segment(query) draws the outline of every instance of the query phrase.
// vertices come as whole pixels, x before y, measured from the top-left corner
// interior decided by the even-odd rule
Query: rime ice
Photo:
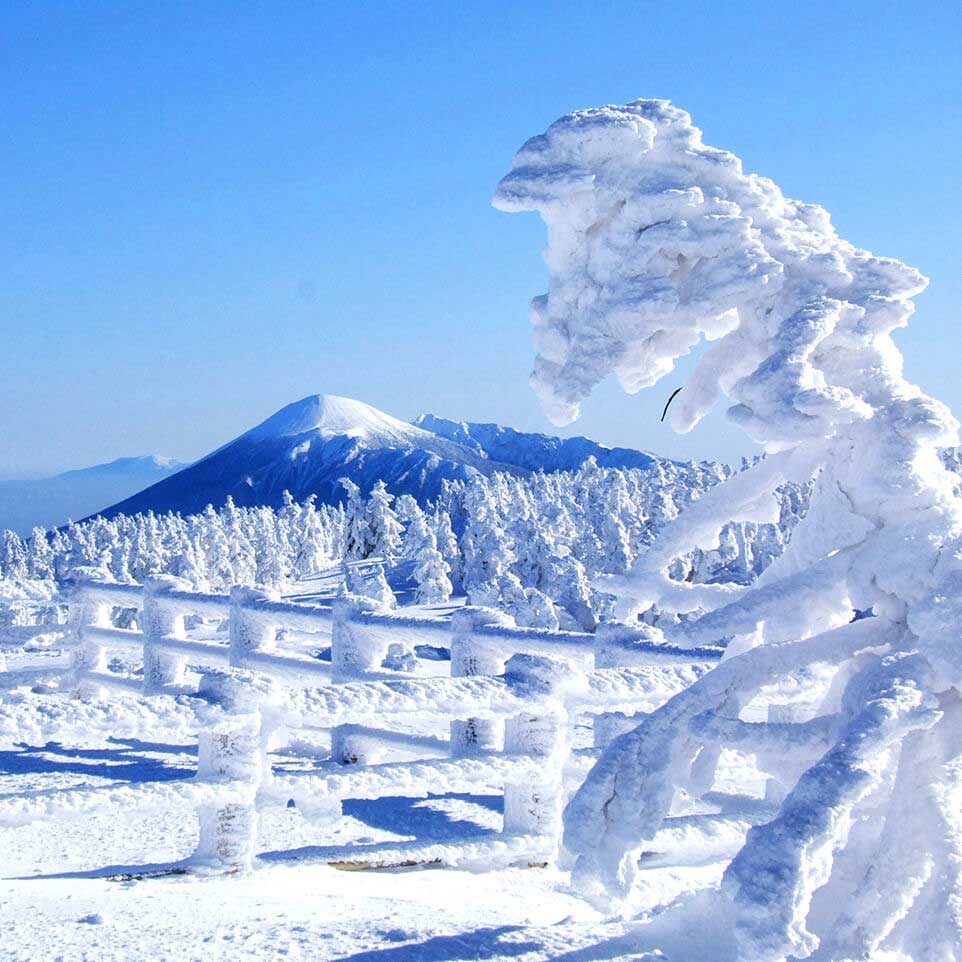
[[[870,958],[884,948],[921,960],[962,957],[959,824],[951,802],[959,790],[962,587],[962,507],[937,449],[957,442],[957,422],[945,407],[905,380],[891,331],[906,324],[926,280],[910,266],[856,248],[837,236],[824,209],[786,198],[771,180],[744,173],[736,156],[704,145],[688,114],[664,101],[645,100],[570,114],[522,146],[494,198],[500,210],[540,212],[548,228],[549,291],[531,305],[537,355],[531,380],[552,420],[568,423],[597,382],[614,373],[629,392],[654,384],[701,341],[711,341],[668,416],[676,430],[689,430],[724,395],[730,417],[770,453],[764,461],[716,487],[658,535],[626,575],[606,579],[624,615],[650,609],[694,615],[664,628],[667,639],[684,645],[729,635],[734,656],[611,745],[566,811],[566,843],[577,856],[580,883],[624,899],[638,878],[638,854],[664,825],[679,791],[696,798],[711,790],[721,747],[759,749],[784,798],[771,819],[753,827],[729,866],[713,914],[732,912],[741,960]],[[814,482],[811,508],[786,551],[752,586],[690,584],[668,577],[671,560],[697,546],[712,548],[727,521],[771,520],[773,489],[785,481]],[[834,678],[810,721],[747,723],[739,714],[761,688],[818,664],[833,666]]]

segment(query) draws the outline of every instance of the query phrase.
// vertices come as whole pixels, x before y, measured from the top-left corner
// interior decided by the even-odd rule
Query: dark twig
[[[682,386],[673,391],[665,405],[660,421],[664,422],[668,409],[672,401],[675,397],[682,389]]]

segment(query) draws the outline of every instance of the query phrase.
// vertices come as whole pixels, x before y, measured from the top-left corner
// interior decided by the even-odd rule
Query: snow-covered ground
[[[310,821],[294,807],[263,811],[259,824],[256,868],[249,876],[211,877],[185,872],[182,864],[197,846],[196,812],[186,802],[148,811],[120,810],[0,827],[0,960],[221,959],[249,958],[360,959],[595,959],[640,957],[632,946],[665,941],[656,928],[643,936],[604,916],[571,888],[568,873],[561,869],[519,866],[478,872],[429,866],[358,871],[330,865],[344,848],[393,841],[443,842],[490,838],[502,830],[502,796],[493,794],[345,800],[342,817]],[[80,723],[71,742],[41,744],[17,711],[64,702],[68,694],[24,690],[7,696],[0,733],[0,799],[50,794],[81,787],[146,785],[191,778],[197,766],[196,738],[182,724],[191,714],[169,700],[171,727],[154,726],[139,738],[94,736]],[[639,908],[652,909],[693,884],[718,877],[722,866],[709,861],[683,871],[652,868],[639,892]],[[275,771],[326,766],[326,735],[313,745],[295,742],[273,753]],[[288,598],[313,603],[330,602],[342,585],[342,569],[334,568],[294,587]],[[49,645],[8,657],[11,670],[58,657],[55,636]],[[440,605],[404,607],[405,614],[445,618],[464,603],[461,597]],[[445,651],[421,653],[416,675],[446,674]],[[444,736],[436,721],[413,721],[407,728],[419,734]],[[190,631],[196,639],[221,637],[224,631],[207,622]],[[400,602],[415,600],[401,579],[394,586]],[[572,792],[584,768],[574,765],[567,781]],[[588,729],[576,727],[574,744],[587,744]],[[405,758],[403,746],[389,751],[385,761]]]
[[[569,875],[560,869],[516,867],[479,873],[434,867],[349,871],[326,864],[333,847],[412,838],[431,841],[489,835],[500,830],[499,796],[451,796],[422,799],[386,798],[373,801],[345,801],[341,820],[312,825],[295,809],[267,811],[259,822],[259,864],[249,876],[207,877],[182,872],[178,863],[192,852],[198,835],[194,812],[187,806],[143,813],[110,812],[0,829],[0,959],[26,962],[40,959],[77,960],[353,959],[392,962],[472,959],[571,960],[666,958],[657,953],[671,946],[668,958],[712,962],[723,932],[665,930],[656,911],[648,921],[629,924],[607,919],[569,888]],[[40,748],[6,742],[0,752],[0,798],[93,785],[146,783],[190,777],[196,764],[195,747],[174,730],[170,741],[84,738],[81,746],[50,744]],[[640,909],[653,910],[671,896],[718,878],[723,864],[709,860],[685,869],[650,869],[638,894]]]
[[[0,829],[0,959],[27,960],[358,958],[411,959],[496,957],[496,939],[518,927],[554,925],[564,920],[595,921],[596,912],[564,889],[565,875],[554,870],[517,868],[484,874],[442,869],[347,872],[292,854],[270,857],[289,848],[401,837],[415,825],[421,837],[491,832],[500,815],[483,799],[395,800],[345,804],[346,817],[326,830],[311,827],[293,810],[263,817],[260,832],[261,864],[251,876],[224,879],[181,875],[137,877],[151,868],[188,856],[196,839],[196,822],[188,808],[120,818],[111,813],[25,828]],[[130,781],[183,777],[195,763],[188,746],[113,742],[94,747],[4,751],[0,793],[20,793],[107,782],[102,766],[107,763],[116,779]]]

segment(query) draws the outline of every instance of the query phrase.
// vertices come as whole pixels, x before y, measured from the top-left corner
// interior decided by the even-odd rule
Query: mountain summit
[[[254,440],[270,438],[294,437],[314,432],[325,438],[341,435],[362,439],[369,443],[397,443],[403,445],[419,439],[424,432],[361,401],[334,395],[313,395],[288,405],[242,436]]]

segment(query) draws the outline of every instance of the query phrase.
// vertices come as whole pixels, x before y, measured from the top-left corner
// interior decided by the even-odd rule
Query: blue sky
[[[908,261],[931,276],[911,329],[899,335],[909,376],[962,412],[958,316],[962,300],[960,179],[962,144],[962,5],[955,3],[814,3],[135,3],[3,4],[0,15],[0,476],[29,475],[148,452],[193,459],[291,401],[313,392],[356,396],[405,419],[423,411],[550,431],[526,383],[531,357],[526,303],[546,285],[540,220],[494,212],[489,197],[520,143],[568,110],[643,96],[667,97],[692,112],[708,143],[734,151],[791,195],[828,206],[842,235],[861,246]],[[719,415],[682,439],[657,421],[665,399],[684,372],[633,398],[605,385],[570,432],[681,457],[738,457],[749,446]]]

